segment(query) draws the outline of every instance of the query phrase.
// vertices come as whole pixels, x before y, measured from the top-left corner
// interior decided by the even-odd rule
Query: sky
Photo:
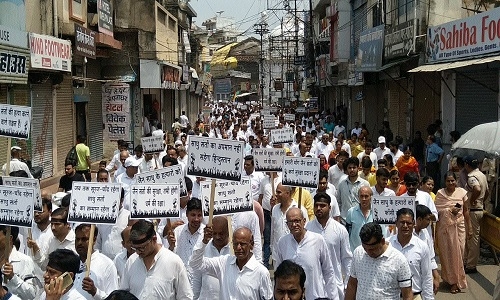
[[[248,30],[249,35],[253,33],[254,29],[253,25],[260,21],[260,13],[268,8],[284,8],[284,4],[288,0],[190,0],[190,4],[196,12],[197,16],[194,20],[196,25],[200,26],[206,20],[217,15],[217,12],[223,11],[222,16],[225,17],[232,17],[235,21],[235,27],[242,32]],[[283,14],[283,11],[272,11],[270,10],[267,12],[268,16],[268,23],[270,29],[277,27],[280,23],[278,18]],[[309,1],[302,0],[298,0],[298,7],[301,7],[302,3]],[[294,0],[289,0],[293,8]]]

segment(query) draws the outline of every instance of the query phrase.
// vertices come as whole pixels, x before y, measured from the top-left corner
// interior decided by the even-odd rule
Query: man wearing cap
[[[468,174],[467,184],[465,188],[468,192],[468,198],[470,205],[470,212],[471,228],[468,229],[470,238],[466,239],[466,246],[464,258],[465,258],[465,273],[469,274],[472,273],[477,273],[476,267],[478,262],[480,251],[480,223],[483,216],[484,202],[487,198],[489,193],[487,178],[478,168],[479,164],[478,160],[471,156],[466,156],[464,159],[464,167]]]
[[[124,161],[125,172],[121,174],[116,177],[115,182],[117,183],[121,183],[123,188],[125,192],[124,195],[124,199],[128,199],[128,196],[130,191],[130,187],[134,182],[134,177],[138,172],[138,168],[141,163],[141,160],[137,160],[133,157],[129,157]],[[127,200],[123,206],[125,209],[129,210],[129,204]]]
[[[382,159],[383,159],[385,154],[390,154],[390,152],[389,148],[386,147],[386,140],[384,136],[379,136],[378,141],[379,147],[375,148],[373,151],[377,156],[377,160]]]
[[[28,168],[27,164],[19,160],[20,156],[20,152],[22,149],[18,146],[15,146],[11,147],[11,159],[10,163],[9,174],[7,174],[6,168],[6,164],[4,164],[2,168],[2,172],[3,176],[6,176],[10,174],[10,172],[22,170],[26,172],[28,174],[29,178],[33,178],[29,168]]]

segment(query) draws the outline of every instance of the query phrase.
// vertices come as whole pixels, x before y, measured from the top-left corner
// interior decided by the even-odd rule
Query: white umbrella
[[[494,122],[481,124],[474,127],[462,135],[459,140],[452,145],[452,152],[454,156],[459,156],[463,157],[467,155],[472,155],[481,161],[484,157],[493,158],[500,158],[500,121]]]

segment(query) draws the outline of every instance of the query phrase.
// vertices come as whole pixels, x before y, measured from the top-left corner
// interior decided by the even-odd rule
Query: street
[[[475,274],[467,274],[468,288],[457,294],[450,294],[449,287],[442,283],[440,287],[439,291],[435,299],[438,300],[452,299],[457,300],[466,300],[477,299],[479,300],[492,299],[492,296],[497,274],[499,267],[493,264],[489,264],[485,265],[481,265],[477,267],[479,272]]]

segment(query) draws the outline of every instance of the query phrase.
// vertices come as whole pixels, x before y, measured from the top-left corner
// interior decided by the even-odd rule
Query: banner
[[[130,114],[130,89],[129,84],[123,83],[109,83],[102,86],[102,96],[104,132],[104,140],[109,140],[113,141],[121,139],[125,140],[129,140],[131,119]]]
[[[242,175],[244,152],[244,142],[194,136],[189,136],[187,175],[217,179],[236,181],[240,181]]]
[[[29,137],[31,121],[31,107],[5,104],[0,104],[0,136],[12,138],[23,139],[28,139]]]
[[[295,114],[284,114],[284,120],[286,121],[290,121],[294,122],[295,120]]]
[[[243,178],[241,182],[229,181],[216,181],[214,204],[214,209],[213,216],[222,215],[226,215],[248,211],[253,211],[253,200],[251,192],[250,182],[250,178]],[[211,185],[211,181],[204,181],[201,185],[201,190],[203,210],[204,216],[209,216],[210,201]]]
[[[295,135],[292,128],[284,128],[280,129],[272,129],[271,131],[270,138],[270,142],[273,144],[277,144],[290,143],[294,142],[295,138]]]
[[[31,188],[25,188],[13,187],[2,185],[0,188],[0,224],[5,225],[31,228],[34,215],[33,205],[35,201],[35,191]]]
[[[96,47],[95,34],[97,33],[76,23],[74,23],[75,29],[75,50],[74,54],[94,59],[96,59]]]
[[[255,171],[268,172],[282,172],[283,160],[285,156],[285,148],[252,148],[252,154],[254,158]]]
[[[382,55],[384,44],[384,25],[379,25],[379,26],[368,29],[362,32],[359,39],[359,44],[358,51],[356,59],[356,71],[371,72],[375,72],[381,68],[382,64]]]
[[[179,218],[180,214],[179,208],[180,204],[179,200],[180,196],[180,189],[178,184],[132,184],[130,188],[130,197],[131,219],[144,219],[167,218]]]
[[[31,57],[31,68],[54,70],[71,72],[72,57],[71,50],[71,41],[59,39],[51,36],[37,34],[35,33],[29,33],[29,41]]]
[[[320,162],[319,158],[314,158],[292,157],[286,156],[283,160],[282,180],[282,184],[286,186],[290,186],[312,188],[317,188],[318,186],[319,180]]]
[[[34,211],[39,211],[39,212],[43,211],[43,207],[42,202],[40,188],[38,179],[19,177],[15,177],[6,176],[2,177],[3,185],[21,188],[33,188],[35,195],[34,207]]]
[[[68,213],[68,221],[71,222],[95,224],[115,224],[120,209],[121,193],[121,183],[104,183],[78,182],[74,181],[72,187],[71,200]]]
[[[384,46],[384,58],[389,60],[394,58],[401,57],[406,57],[408,54],[413,53],[413,40],[415,36],[414,29],[414,19],[395,26],[391,26],[385,29]]]
[[[185,180],[181,165],[173,165],[175,166],[166,167],[152,171],[148,172],[140,173],[136,174],[134,178],[136,184],[178,184],[180,188],[180,193],[186,193],[186,187]]]
[[[396,224],[396,213],[399,209],[403,208],[407,208],[411,209],[415,214],[416,212],[415,210],[416,206],[415,197],[393,197],[373,196],[372,198],[371,209],[373,213],[373,221],[382,224]]]
[[[159,153],[165,150],[163,136],[152,136],[148,137],[142,137],[141,140],[141,144],[143,148],[143,152],[146,153]]]

